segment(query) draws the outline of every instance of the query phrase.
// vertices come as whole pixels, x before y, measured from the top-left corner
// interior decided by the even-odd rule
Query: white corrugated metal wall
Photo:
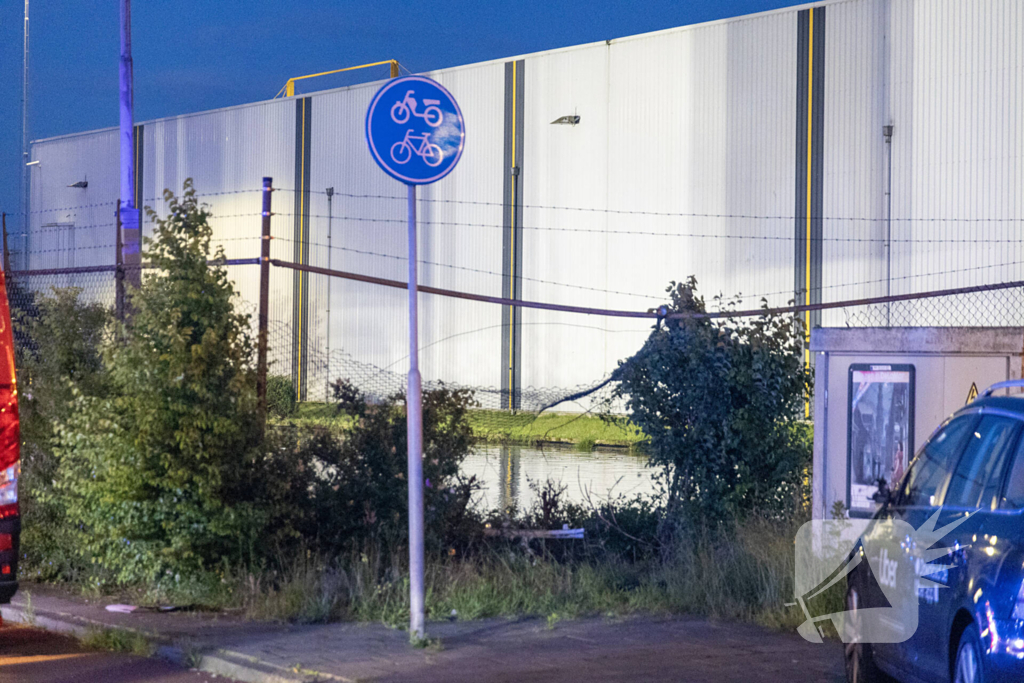
[[[525,186],[525,269],[524,298],[598,307],[645,310],[662,300],[667,285],[695,273],[708,301],[716,294],[768,295],[775,305],[792,298],[793,266],[792,218],[754,219],[743,216],[792,216],[793,199],[793,58],[796,25],[787,13],[762,18],[718,23],[527,59]],[[622,319],[582,320],[577,316],[528,309],[524,314],[524,385],[566,387],[595,381],[638,348],[650,327],[650,321]],[[578,127],[552,126],[550,120],[576,112],[582,117]],[[575,211],[544,207],[583,207],[597,211]]]
[[[293,138],[280,134],[294,125],[294,106],[291,102],[275,101],[162,120],[143,124],[144,137],[142,178],[144,203],[162,215],[168,213],[162,191],[169,188],[180,194],[184,181],[189,177],[212,215],[213,245],[223,248],[227,259],[251,258],[259,255],[261,196],[259,190],[263,175],[285,179],[293,172],[294,148]],[[259,279],[257,267],[230,267],[233,279],[252,312],[259,296]],[[279,278],[272,281],[274,301],[290,301],[291,284]],[[291,237],[290,225],[286,235],[278,234],[280,221],[274,221],[275,235]],[[144,235],[151,235],[152,223],[144,220]]]
[[[793,299],[800,252],[798,149],[803,145],[799,23],[804,7],[521,57],[522,85],[520,202],[522,298],[609,308],[646,309],[659,303],[668,282],[696,274],[705,296],[743,294],[746,306],[765,295],[773,305]],[[816,5],[824,68],[821,127],[812,132],[824,151],[819,186],[822,220],[821,301],[885,294],[887,149],[881,126],[892,124],[891,291],[896,293],[1022,278],[1019,197],[1024,187],[1021,97],[1024,93],[1024,8],[1012,0],[847,0]],[[281,191],[274,195],[274,257],[291,260],[295,252],[296,102],[294,98],[144,123],[143,187],[147,201],[160,211],[159,191],[192,177],[214,214],[216,237],[233,259],[258,255],[260,178],[271,175]],[[467,122],[467,148],[453,175],[419,192],[421,283],[499,296],[513,262],[501,249],[510,221],[502,201],[506,179],[509,95],[505,60],[430,73],[458,98]],[[304,234],[312,264],[402,280],[405,276],[405,189],[377,170],[364,146],[363,116],[377,83],[307,95],[312,108]],[[36,142],[33,147],[32,217],[27,268],[69,266],[67,222],[76,221],[74,265],[112,261],[112,214],[117,184],[117,141],[113,130]],[[398,372],[406,370],[405,294],[351,281],[331,281],[328,320],[326,277],[310,276],[306,325],[310,362],[323,364],[329,335],[331,351]],[[521,387],[567,387],[599,380],[641,344],[650,323],[635,320],[591,318],[525,309],[522,315]],[[420,336],[424,376],[476,386],[501,386],[506,369],[500,307],[423,295]],[[284,328],[293,324],[293,276],[277,269],[272,273],[273,320]],[[990,312],[981,299],[955,322],[1017,324],[1002,311]],[[256,300],[256,268],[232,268],[248,301]],[[823,313],[823,324],[859,324],[847,310]],[[901,322],[951,324],[914,311]],[[327,186],[335,189],[328,257]],[[579,114],[580,125],[551,125],[554,118]],[[65,187],[88,176],[88,190]],[[290,372],[284,360],[273,371]]]
[[[830,5],[827,10],[825,114],[827,118],[825,137],[823,207],[823,300],[830,301],[885,295],[886,224],[884,220],[887,160],[883,126],[890,123],[887,80],[889,73],[886,66],[889,0],[865,0]],[[841,309],[823,312],[822,321],[827,326],[846,325],[846,312]]]
[[[900,43],[899,63],[894,65],[894,117],[903,127],[894,134],[894,215],[900,236],[911,240],[948,239],[947,243],[910,242],[894,245],[899,267],[893,270],[904,278],[893,285],[897,292],[1023,279],[1020,200],[1024,186],[1024,114],[1021,107],[1024,89],[1024,10],[1018,2],[989,0],[936,1],[894,4],[894,39]],[[1017,325],[1021,321],[996,318],[977,296],[970,325]]]
[[[83,267],[112,263],[116,253],[115,199],[119,182],[117,160],[119,151],[116,131],[104,131],[96,133],[76,135],[33,144],[32,160],[40,162],[30,168],[31,184],[29,227],[28,235],[21,233],[9,235],[9,247],[13,252],[24,254],[27,247],[29,256],[19,258],[16,262],[21,268],[42,269]],[[113,276],[71,275],[54,279],[49,283],[58,286],[84,286],[87,279],[102,281],[112,286]],[[95,159],[111,159],[113,164],[96,164]],[[68,187],[82,181],[89,183],[86,188]]]

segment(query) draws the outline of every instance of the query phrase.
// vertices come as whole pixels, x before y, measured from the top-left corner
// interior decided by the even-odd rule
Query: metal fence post
[[[260,294],[258,320],[257,398],[260,428],[265,429],[267,410],[267,378],[268,364],[267,359],[268,347],[269,287],[270,259],[272,178],[264,176],[263,181],[262,208],[262,229],[260,271]]]
[[[326,281],[327,285],[326,310],[326,348],[327,356],[325,390],[325,401],[330,402],[331,398],[330,385],[332,379],[331,374],[331,294],[332,282],[329,276]],[[328,270],[332,270],[332,218],[333,210],[332,203],[334,192],[334,186],[326,188],[328,211],[328,229],[327,236]]]
[[[119,200],[115,211],[116,220],[115,287],[115,307],[116,317],[119,322],[124,322],[125,304],[125,288],[124,283],[125,277],[122,248],[123,246],[121,217],[120,213],[121,203]]]

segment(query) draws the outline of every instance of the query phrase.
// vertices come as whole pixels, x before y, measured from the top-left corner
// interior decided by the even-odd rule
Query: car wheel
[[[972,624],[964,632],[961,637],[954,666],[954,683],[984,683],[984,676],[980,640],[976,626]]]
[[[874,662],[872,649],[870,644],[861,642],[859,637],[861,629],[860,599],[856,588],[848,588],[846,599],[846,618],[849,632],[853,637],[850,642],[845,643],[845,654],[846,676],[848,683],[869,683],[880,680],[879,672]]]

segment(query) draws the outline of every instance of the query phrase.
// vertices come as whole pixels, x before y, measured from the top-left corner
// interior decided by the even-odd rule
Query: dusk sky
[[[356,2],[237,0],[135,2],[133,9],[133,47],[136,121],[270,99],[291,76],[394,58],[413,73],[631,35],[799,4],[788,0],[649,0],[645,2],[522,0],[514,3],[444,0],[429,3],[401,1],[382,3]],[[37,139],[118,125],[118,0],[83,2],[37,0],[31,3],[30,138]],[[0,210],[19,214],[21,134],[22,1],[3,0],[0,11],[0,121]],[[300,92],[336,87],[355,81],[332,76],[307,83]],[[386,76],[386,70],[363,76],[363,81]],[[21,224],[16,214],[9,226]]]

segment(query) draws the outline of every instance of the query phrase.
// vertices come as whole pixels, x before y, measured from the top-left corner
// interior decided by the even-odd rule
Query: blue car
[[[990,386],[979,398],[954,414],[934,432],[890,492],[883,486],[879,496],[881,506],[863,541],[868,544],[868,534],[900,526],[884,522],[900,518],[916,530],[938,515],[936,529],[958,522],[933,548],[944,547],[950,550],[928,568],[929,554],[908,539],[891,539],[899,550],[886,560],[892,565],[891,581],[900,575],[917,592],[918,622],[915,632],[901,643],[847,643],[846,668],[849,683],[884,680],[884,674],[905,682],[997,683],[1024,680],[1024,396],[991,396],[994,391],[1011,387],[1024,387],[1024,380],[1014,380]],[[857,625],[858,611],[887,604],[873,570],[863,561],[847,575],[846,614]]]

